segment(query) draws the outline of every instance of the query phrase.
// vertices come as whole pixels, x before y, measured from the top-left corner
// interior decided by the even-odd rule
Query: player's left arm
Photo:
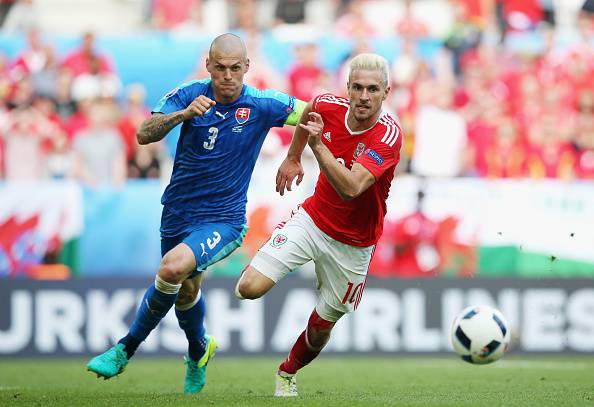
[[[308,143],[313,152],[322,172],[343,200],[348,201],[357,197],[374,184],[376,180],[373,174],[369,170],[359,163],[354,163],[350,170],[340,163],[323,143],[320,138],[324,124],[320,115],[315,112],[309,112],[309,121],[304,126],[301,122],[299,126],[309,132]]]
[[[318,155],[314,149],[314,153],[322,171],[330,183],[338,193],[342,200],[349,201],[359,196],[375,183],[376,179],[370,171],[359,163],[354,163],[350,170],[336,160],[327,148],[322,143],[323,149],[327,152],[322,159],[322,154]]]
[[[301,100],[295,98],[295,102],[294,109],[287,117],[285,124],[293,126],[296,126],[299,122],[304,110],[307,105],[307,103]]]
[[[299,125],[295,129],[286,157],[281,164],[277,172],[276,179],[276,191],[283,197],[285,190],[291,191],[293,180],[297,177],[296,184],[299,185],[304,177],[304,171],[301,162],[301,157],[307,143],[308,137],[308,132],[301,125],[307,123],[307,117],[312,108],[312,102],[304,105],[299,115]]]

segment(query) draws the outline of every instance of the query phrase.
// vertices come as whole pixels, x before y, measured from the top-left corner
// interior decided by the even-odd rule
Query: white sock
[[[198,293],[195,299],[191,303],[179,306],[179,305],[174,306],[177,307],[175,308],[181,311],[185,311],[190,309],[197,304],[201,297],[201,289],[199,289]]]
[[[156,289],[161,292],[167,294],[177,294],[181,288],[182,284],[175,284],[169,283],[164,280],[158,275],[155,277],[155,281],[154,284]]]

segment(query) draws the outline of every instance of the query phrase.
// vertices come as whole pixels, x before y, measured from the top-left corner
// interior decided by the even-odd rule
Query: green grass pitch
[[[184,369],[181,359],[150,359],[138,357],[133,360],[122,375],[107,381],[99,380],[85,369],[86,359],[0,359],[0,406],[132,406],[139,405],[162,406],[375,406],[391,405],[410,406],[594,406],[594,357],[509,358],[487,366],[472,366],[452,356],[440,359],[428,358],[394,357],[372,358],[368,357],[342,358],[324,355],[299,373],[298,382],[300,395],[299,399],[279,400],[272,397],[274,372],[282,358],[214,358],[208,368],[207,386],[199,396],[186,396],[181,392]]]

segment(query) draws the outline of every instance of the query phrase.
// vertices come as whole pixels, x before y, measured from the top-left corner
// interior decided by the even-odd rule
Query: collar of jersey
[[[209,85],[208,92],[207,90],[207,96],[216,102],[216,107],[219,107],[219,110],[222,110],[234,107],[234,106],[240,102],[246,91],[246,86],[247,85],[243,84],[242,90],[238,98],[233,102],[229,104],[223,104],[219,102],[214,98],[214,94],[212,86],[212,81]]]
[[[368,131],[373,128],[384,114],[383,110],[379,115],[375,123],[368,128],[360,131],[352,131],[349,126],[348,123],[348,116],[350,111],[350,107],[349,107],[346,112],[344,118],[345,127],[350,134],[353,135],[357,135],[362,134]]]

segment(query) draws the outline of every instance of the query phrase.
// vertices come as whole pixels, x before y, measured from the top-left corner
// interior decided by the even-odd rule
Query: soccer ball
[[[496,309],[486,306],[472,306],[462,310],[458,316],[454,319],[451,336],[453,346],[455,350],[461,357],[466,362],[474,364],[487,364],[495,361],[501,358],[508,349],[510,340],[510,331],[506,322],[502,314]]]

